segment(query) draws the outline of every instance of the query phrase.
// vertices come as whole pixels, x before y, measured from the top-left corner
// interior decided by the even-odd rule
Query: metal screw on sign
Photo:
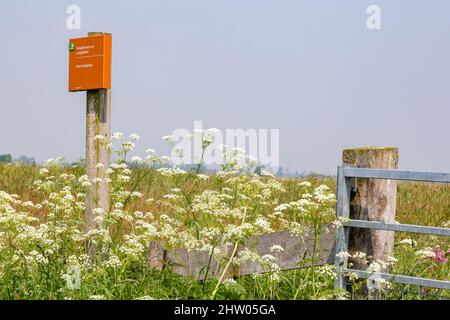
[[[111,102],[110,90],[111,84],[112,34],[97,32],[90,32],[87,37],[69,39],[69,92],[86,91],[86,173],[91,184],[86,196],[86,206],[85,213],[86,231],[93,230],[96,226],[94,219],[94,209],[101,209],[105,212],[109,212],[109,189],[107,175],[110,157],[109,152],[104,145],[110,138]],[[87,252],[93,261],[96,250],[96,246],[93,242],[87,241],[86,246]]]

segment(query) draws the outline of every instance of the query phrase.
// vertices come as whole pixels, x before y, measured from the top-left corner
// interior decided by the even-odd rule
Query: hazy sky
[[[0,2],[0,62],[0,153],[33,155],[39,162],[59,155],[73,161],[83,156],[85,139],[85,93],[67,93],[68,59],[68,38],[86,35],[90,30],[113,33],[112,130],[140,134],[138,154],[151,147],[167,154],[168,149],[160,138],[178,128],[192,129],[194,120],[202,120],[206,127],[233,128],[280,129],[280,161],[282,166],[301,171],[335,172],[343,148],[368,145],[395,146],[400,147],[400,168],[450,172],[450,1],[375,0],[369,1],[270,0],[84,1],[31,1],[18,0]],[[382,30],[371,31],[366,28],[367,8],[371,3],[381,7]],[[81,30],[68,30],[66,9],[71,3],[81,7]]]

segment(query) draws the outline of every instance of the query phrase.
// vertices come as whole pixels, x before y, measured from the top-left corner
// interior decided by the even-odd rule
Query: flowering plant
[[[291,230],[293,235],[305,235],[312,231],[316,238],[334,218],[334,196],[326,185],[313,186],[310,182],[298,183],[292,187],[292,194],[287,194],[284,184],[268,172],[254,173],[258,160],[247,156],[239,149],[226,150],[226,160],[215,175],[205,175],[201,158],[192,171],[171,163],[169,158],[156,155],[155,149],[148,149],[145,157],[134,156],[127,162],[140,136],[132,133],[127,140],[122,133],[115,133],[110,141],[95,137],[111,153],[113,160],[109,169],[97,164],[99,176],[91,181],[85,174],[80,163],[70,167],[60,158],[48,160],[39,170],[38,176],[29,188],[32,200],[0,190],[0,298],[15,299],[67,299],[88,298],[97,299],[150,297],[154,295],[165,296],[155,288],[155,282],[174,275],[152,270],[147,265],[148,244],[150,240],[161,240],[167,248],[181,248],[204,251],[222,261],[227,269],[253,259],[262,265],[268,274],[251,278],[258,286],[267,279],[266,289],[260,296],[268,298],[276,298],[278,286],[285,281],[278,265],[277,256],[284,248],[274,245],[270,254],[260,256],[255,252],[236,254],[227,261],[221,249],[228,244],[236,247],[247,237],[282,230]],[[86,231],[84,217],[86,195],[90,186],[106,181],[110,189],[110,210],[93,208],[94,228]],[[232,283],[222,283],[221,279],[207,280],[208,266],[202,284],[176,279],[173,283],[190,282],[182,288],[201,286],[201,296],[214,297],[228,291],[243,293],[242,288]],[[321,277],[331,283],[333,271],[324,268],[312,269],[303,277],[295,276],[295,297],[300,297],[303,291],[315,285],[314,293],[317,297],[322,285],[318,281]],[[213,131],[201,132],[203,152],[211,145]],[[92,255],[85,250],[87,242],[94,244],[96,250]],[[190,294],[188,289],[183,289],[186,295]],[[178,297],[175,292],[168,297]],[[170,143],[172,138],[164,137]]]

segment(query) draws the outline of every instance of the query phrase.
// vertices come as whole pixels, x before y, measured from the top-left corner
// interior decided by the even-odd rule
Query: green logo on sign
[[[69,51],[74,51],[75,48],[75,44],[73,43],[69,43]]]

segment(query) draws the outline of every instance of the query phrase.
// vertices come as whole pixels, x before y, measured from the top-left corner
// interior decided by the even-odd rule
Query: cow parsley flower
[[[362,260],[366,259],[366,253],[362,252],[358,252],[360,251],[356,252],[353,254],[353,258]]]
[[[137,133],[132,133],[129,137],[130,140],[134,141],[138,141],[140,139],[139,135],[135,134]]]
[[[343,259],[350,258],[351,256],[348,252],[344,251],[342,251],[337,254],[336,255],[337,258]]]
[[[104,262],[104,265],[107,267],[115,269],[119,268],[123,265],[122,264],[119,258],[115,255],[110,255],[108,260]]]
[[[379,261],[375,261],[371,263],[367,269],[368,272],[371,273],[380,272],[382,268],[381,263],[380,265]]]
[[[427,248],[420,250],[416,251],[416,254],[422,258],[436,258],[436,254],[433,250],[432,248],[427,247]]]
[[[284,252],[284,248],[282,246],[278,245],[274,245],[270,247],[270,251],[273,252]]]
[[[398,262],[398,259],[392,256],[390,256],[387,258],[387,262],[391,264],[396,264],[394,263]]]
[[[236,285],[237,283],[234,279],[230,278],[228,279],[226,279],[223,283],[224,286],[228,287]]]
[[[415,246],[416,245],[416,241],[412,239],[402,239],[400,242],[400,244],[404,244],[412,246]]]
[[[114,133],[111,137],[111,139],[120,140],[122,140],[123,136],[123,133],[121,132],[118,132]]]
[[[163,136],[161,139],[169,143],[170,144],[172,144],[174,141],[174,137],[170,135],[165,135],[167,136]]]
[[[133,156],[131,159],[132,162],[137,162],[139,163],[143,161],[143,159],[141,157],[137,156]]]

